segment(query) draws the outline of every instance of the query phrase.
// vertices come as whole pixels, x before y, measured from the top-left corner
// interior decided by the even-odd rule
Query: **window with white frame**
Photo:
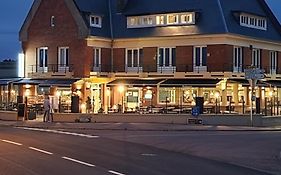
[[[263,30],[267,30],[267,22],[265,17],[262,17],[254,15],[243,13],[241,14],[240,15],[240,25],[246,27],[258,29]]]
[[[188,25],[195,24],[195,12],[184,12],[180,13],[170,13],[153,15],[133,16],[131,16],[127,17],[127,28],[134,28],[153,27],[161,26],[180,25]]]
[[[252,65],[256,67],[257,68],[261,68],[261,50],[259,49],[252,49]]]
[[[207,64],[207,46],[195,46],[194,49],[193,59],[194,63],[194,67],[202,69],[200,68],[206,68]]]
[[[59,47],[58,60],[59,67],[69,67],[69,47]]]
[[[102,27],[102,20],[101,16],[91,15],[90,18],[90,26],[100,28]]]
[[[101,48],[94,48],[93,51],[94,55],[93,53],[93,66],[94,70],[101,67]]]
[[[143,49],[141,48],[135,48],[133,49],[126,49],[126,66],[128,71],[141,71],[142,67],[143,51]]]
[[[157,15],[156,18],[156,25],[165,25],[166,22],[164,21],[166,20],[165,15]]]
[[[39,47],[41,48],[37,48],[37,53],[38,67],[39,71],[47,72],[48,70],[48,47]]]
[[[177,14],[170,14],[168,15],[167,16],[167,24],[178,24],[179,22],[179,15]]]
[[[172,47],[163,48],[165,47],[161,48],[159,48],[158,51],[158,67],[175,67],[176,65],[176,48]]]
[[[270,58],[270,73],[272,74],[276,74],[277,68],[277,51],[271,51],[269,52],[270,56],[269,54]]]
[[[242,47],[235,46],[233,52],[233,72],[242,72],[243,70],[243,52]]]
[[[159,99],[158,97],[159,103],[175,103],[176,101],[176,90],[173,88],[159,88]]]

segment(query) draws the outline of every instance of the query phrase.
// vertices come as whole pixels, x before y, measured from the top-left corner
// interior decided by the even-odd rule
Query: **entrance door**
[[[38,71],[41,72],[48,72],[48,48],[46,47],[42,47],[38,49],[37,57],[38,59]]]

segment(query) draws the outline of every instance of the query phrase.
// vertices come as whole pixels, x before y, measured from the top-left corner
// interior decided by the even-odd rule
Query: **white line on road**
[[[63,159],[71,161],[77,163],[91,167],[95,167],[95,165],[81,161],[67,157],[62,157]]]
[[[38,131],[43,132],[49,132],[51,133],[62,134],[76,136],[84,137],[89,138],[98,138],[100,137],[95,135],[91,135],[76,133],[69,132],[54,130],[46,129],[34,128],[20,127],[16,127],[18,128],[26,130]]]
[[[140,155],[144,156],[148,156],[152,157],[156,156],[156,154],[148,153],[144,153]]]
[[[15,142],[7,140],[1,140],[1,141],[12,144],[20,146],[22,146],[22,144],[20,143]]]
[[[110,170],[107,172],[117,175],[126,175],[112,170]]]
[[[40,149],[33,147],[29,147],[29,149],[40,152],[45,154],[52,155],[53,153]]]

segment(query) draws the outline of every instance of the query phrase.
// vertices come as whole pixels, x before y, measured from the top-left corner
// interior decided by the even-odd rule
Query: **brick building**
[[[279,90],[281,74],[281,26],[267,5],[264,0],[254,0],[247,2],[243,0],[230,1],[224,0],[161,0],[161,6],[157,1],[136,0],[35,0],[31,9],[20,31],[20,38],[25,59],[25,76],[30,78],[30,83],[40,87],[47,81],[50,93],[62,96],[65,90],[69,96],[75,94],[80,97],[81,111],[86,105],[86,98],[90,97],[91,111],[97,113],[101,108],[105,111],[112,110],[121,106],[123,111],[133,111],[152,106],[156,111],[163,107],[188,111],[190,107],[194,106],[196,99],[202,99],[205,112],[215,112],[220,105],[219,111],[225,111],[246,112],[250,102],[251,96],[251,89],[244,76],[247,66],[264,69],[267,77],[259,82],[255,91],[257,105],[263,108],[267,105],[268,97],[278,97],[272,100],[277,103],[280,96]],[[60,84],[53,83],[54,78],[65,82]],[[25,91],[23,81],[20,95],[24,95]],[[60,88],[66,85],[70,89]]]

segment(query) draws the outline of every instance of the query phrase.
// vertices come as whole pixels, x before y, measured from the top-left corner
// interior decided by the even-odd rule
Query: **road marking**
[[[29,147],[29,149],[43,153],[50,155],[54,154],[53,153],[40,149],[33,147]]]
[[[97,167],[95,165],[81,161],[67,157],[62,157],[63,159],[71,161],[77,163],[91,167]]]
[[[117,175],[126,175],[112,170],[110,170],[107,172]]]
[[[22,146],[22,144],[20,143],[15,142],[7,140],[1,140],[1,141],[12,144],[20,146]]]
[[[51,133],[62,134],[76,136],[84,137],[89,138],[98,138],[100,137],[95,135],[91,135],[76,133],[69,132],[54,130],[46,129],[34,128],[20,127],[16,127],[18,128],[26,130],[38,131],[43,132],[49,132]]]
[[[152,157],[156,156],[156,154],[148,153],[144,153],[140,155],[144,156],[148,156]]]

